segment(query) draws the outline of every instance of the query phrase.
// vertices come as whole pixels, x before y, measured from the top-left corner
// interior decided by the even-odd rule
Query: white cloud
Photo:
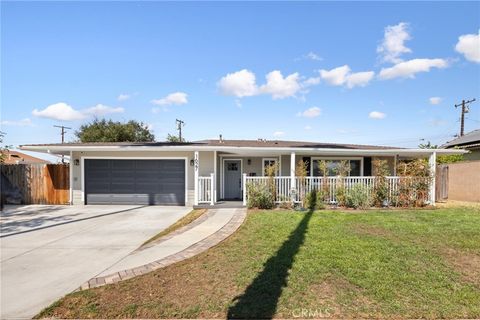
[[[368,71],[364,72],[352,73],[347,76],[346,84],[348,88],[352,88],[356,86],[364,87],[365,86],[372,80],[374,76],[374,72],[372,71]]]
[[[440,69],[448,67],[448,62],[444,59],[414,59],[403,62],[401,62],[391,67],[382,69],[379,74],[379,78],[384,80],[396,78],[414,78],[416,73],[423,72],[429,72],[431,68],[440,68]]]
[[[377,46],[377,52],[382,56],[382,60],[386,62],[398,63],[403,60],[399,57],[403,54],[412,52],[410,51],[412,50],[405,46],[404,42],[411,39],[409,32],[409,24],[404,22],[399,23],[399,24],[391,26],[387,26],[384,31],[384,38],[381,45]]]
[[[174,92],[160,99],[155,99],[151,101],[152,104],[164,106],[173,105],[182,105],[188,103],[188,96],[186,93],[182,92]]]
[[[456,45],[455,48],[456,51],[464,55],[466,59],[473,62],[480,63],[480,29],[478,34],[468,34],[460,36]]]
[[[266,83],[259,88],[261,93],[271,94],[273,99],[281,99],[294,96],[301,88],[299,81],[299,74],[295,73],[291,74],[284,78],[282,74],[279,70],[274,70],[266,75]]]
[[[98,104],[95,106],[87,109],[83,111],[83,113],[88,115],[99,116],[99,117],[103,116],[107,114],[116,113],[122,113],[125,111],[124,108],[120,107],[110,107],[102,104]]]
[[[131,98],[131,95],[129,94],[120,94],[117,98],[118,101],[123,101],[127,100]]]
[[[328,84],[337,86],[342,85],[346,82],[347,74],[351,71],[349,66],[347,65],[343,65],[345,66],[338,67],[331,70],[323,70],[325,69],[320,70],[320,74],[322,79],[326,81]]]
[[[336,86],[346,85],[349,89],[357,86],[365,87],[373,78],[375,73],[373,71],[369,71],[354,73],[352,73],[350,68],[347,64],[343,66],[339,67],[329,70],[324,69],[320,70],[320,77],[328,83],[328,84]]]
[[[317,117],[321,115],[321,109],[318,107],[311,107],[311,108],[304,110],[306,111],[300,112],[296,115],[299,116],[306,117],[308,118],[312,118]]]
[[[61,102],[47,106],[44,110],[33,109],[32,113],[34,116],[52,119],[56,120],[65,121],[81,120],[91,116],[103,116],[107,114],[116,113],[123,113],[124,109],[120,107],[111,107],[101,104],[97,104],[96,106],[82,110],[76,110],[71,106],[62,102]]]
[[[285,134],[285,132],[281,131],[275,131],[273,134],[274,137],[283,137]]]
[[[304,127],[304,130],[308,131],[312,130],[312,127],[308,125]]]
[[[218,86],[221,92],[225,95],[230,95],[235,96],[241,98],[241,97],[252,96],[258,94],[258,89],[256,83],[256,78],[254,73],[246,69],[244,69],[233,73],[230,73],[220,79]]]
[[[27,118],[23,118],[25,119],[17,120],[5,120],[0,122],[1,125],[8,126],[22,126],[20,127],[27,126],[33,126],[31,119]]]
[[[47,106],[44,110],[33,109],[32,113],[34,116],[64,121],[80,120],[86,118],[86,115],[80,111],[76,110],[69,105],[63,102],[58,103]]]
[[[306,87],[316,85],[320,83],[321,79],[320,77],[311,77],[307,79],[302,83],[303,88],[304,87]]]
[[[441,103],[443,99],[440,97],[430,97],[429,100],[430,104],[435,105],[437,105]]]
[[[310,51],[312,52],[310,52],[306,55],[306,59],[307,58],[311,60],[317,61],[321,61],[322,59],[319,55],[314,52]]]
[[[267,94],[271,95],[273,99],[281,99],[293,96],[302,89],[299,82],[300,78],[299,73],[294,73],[284,77],[279,70],[274,70],[266,75],[266,83],[259,87],[256,83],[256,77],[254,73],[246,69],[244,69],[233,73],[230,73],[220,79],[217,85],[222,93],[226,95],[231,95],[239,98],[263,94]]]
[[[308,52],[310,53],[305,54],[300,57],[295,59],[295,61],[306,60],[318,61],[322,61],[324,59],[321,56],[316,53],[312,51]]]
[[[369,113],[369,118],[374,119],[384,119],[386,116],[386,114],[378,111],[373,111]]]
[[[236,99],[235,102],[235,103],[238,108],[242,108],[242,104],[240,99]]]

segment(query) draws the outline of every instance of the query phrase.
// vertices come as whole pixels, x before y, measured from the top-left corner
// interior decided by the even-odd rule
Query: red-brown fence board
[[[22,197],[22,204],[68,204],[69,200],[69,166],[61,164],[16,164],[12,165],[1,165],[2,180],[5,177],[12,185],[20,190]]]

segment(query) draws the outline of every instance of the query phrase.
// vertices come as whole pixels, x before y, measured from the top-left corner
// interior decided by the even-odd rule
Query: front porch
[[[304,195],[314,190],[321,190],[327,194],[328,203],[333,204],[337,203],[336,194],[339,187],[343,187],[347,193],[356,185],[360,184],[368,190],[373,190],[377,182],[378,178],[372,175],[372,160],[377,158],[387,160],[391,175],[384,177],[388,188],[388,198],[390,202],[401,188],[406,188],[414,183],[428,183],[428,195],[427,203],[435,205],[435,174],[436,152],[426,150],[421,154],[404,154],[370,153],[366,152],[363,156],[358,154],[352,155],[338,152],[338,155],[331,154],[297,154],[293,151],[289,155],[274,153],[265,154],[222,153],[212,152],[214,156],[207,156],[203,162],[198,151],[194,153],[194,207],[231,207],[246,206],[248,202],[248,187],[255,185],[273,185],[275,200],[277,204],[286,202],[295,203],[301,202]],[[399,159],[413,159],[415,158],[428,158],[431,178],[397,176],[397,167]],[[327,159],[332,162],[343,160],[348,160],[352,168],[350,175],[342,177],[336,176],[323,177],[318,175],[318,169],[314,163],[320,159]],[[305,177],[295,176],[296,165],[301,161],[309,161],[308,175]],[[270,178],[265,176],[265,167],[274,163],[278,166],[278,175]],[[204,166],[213,170],[207,175]]]

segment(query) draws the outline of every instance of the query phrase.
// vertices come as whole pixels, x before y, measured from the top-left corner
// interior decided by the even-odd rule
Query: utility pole
[[[65,129],[71,129],[73,128],[63,126],[62,124],[62,126],[54,125],[54,127],[61,128],[61,143],[63,144],[65,140],[64,139],[64,138],[66,131]],[[64,161],[64,155],[62,155],[62,164],[66,163]]]
[[[475,101],[476,101],[476,99],[472,99],[472,100],[465,101],[467,100],[462,100],[461,104],[455,104],[455,108],[462,106],[461,107],[461,119],[460,136],[463,136],[464,134],[464,129],[465,113],[468,113],[469,111],[469,104]]]
[[[177,129],[179,132],[179,142],[183,142],[182,137],[182,126],[186,125],[185,124],[184,121],[177,119],[176,118]]]

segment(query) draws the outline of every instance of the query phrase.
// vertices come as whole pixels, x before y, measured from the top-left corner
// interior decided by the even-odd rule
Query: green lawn
[[[136,278],[112,285],[70,294],[42,312],[40,317],[91,318],[140,317],[145,318],[268,318],[272,317],[289,318],[300,316],[306,318],[330,317],[409,318],[480,318],[480,209],[466,208],[447,208],[434,210],[348,211],[321,211],[310,213],[287,211],[252,211],[239,231],[220,245],[196,257]]]

